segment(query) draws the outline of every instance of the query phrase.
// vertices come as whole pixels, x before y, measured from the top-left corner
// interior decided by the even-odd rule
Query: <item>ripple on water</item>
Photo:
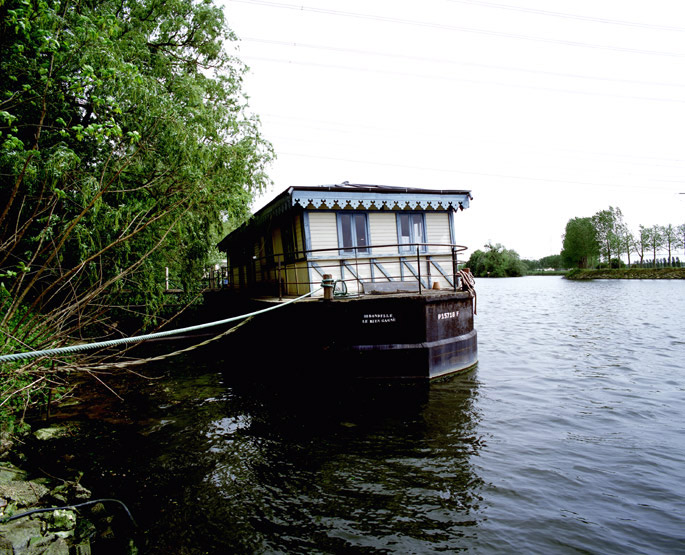
[[[91,448],[95,469],[116,464],[112,452],[123,458],[128,483],[107,483],[107,494],[128,500],[146,532],[147,552],[272,553],[425,553],[466,551],[476,553],[685,553],[685,402],[685,317],[685,288],[681,283],[571,282],[554,278],[478,280],[479,365],[475,371],[427,387],[374,389],[361,387],[308,391],[303,387],[277,388],[243,386],[220,374],[221,361],[202,369],[194,360],[178,365],[159,389],[167,392],[153,405],[155,414],[140,416],[138,448],[127,451],[114,434]]]
[[[486,485],[483,491],[486,520],[481,523],[478,545],[481,552],[520,549],[537,552],[586,550],[590,552],[621,553],[633,550],[649,552],[684,552],[685,488],[678,476],[685,474],[684,405],[682,398],[685,352],[672,344],[685,335],[684,320],[663,316],[685,312],[685,295],[681,284],[624,284],[620,282],[577,284],[561,280],[537,281],[527,280],[479,280],[479,338],[498,347],[481,354],[479,368],[481,414],[480,427],[485,430],[489,445],[478,456],[479,473]],[[551,322],[542,321],[551,311],[536,312],[541,297],[556,308]],[[512,312],[524,313],[539,325],[538,330],[509,317]],[[501,334],[515,321],[513,334]],[[536,336],[526,341],[524,331]],[[517,296],[507,293],[517,287]]]

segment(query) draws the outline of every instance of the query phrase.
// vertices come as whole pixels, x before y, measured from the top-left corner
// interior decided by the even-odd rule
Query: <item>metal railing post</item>
[[[278,282],[278,296],[279,300],[282,300],[282,279],[281,270],[282,272],[281,265],[281,260],[279,257],[278,264],[277,280]]]
[[[453,286],[455,293],[457,290],[457,267],[458,265],[456,259],[456,250],[454,246],[451,247],[452,257],[452,267],[453,273],[452,271],[453,281]]]
[[[418,245],[416,250],[417,256],[417,263],[418,281],[418,285],[419,295],[423,294],[422,293],[421,273],[420,256],[420,248]]]
[[[431,259],[430,255],[427,254],[425,258],[427,263],[426,268],[427,282],[428,288],[433,288],[434,286],[433,281],[432,283],[431,266]]]
[[[361,294],[361,285],[359,276],[358,257],[358,248],[360,247],[355,247],[355,269],[357,285],[357,294]]]

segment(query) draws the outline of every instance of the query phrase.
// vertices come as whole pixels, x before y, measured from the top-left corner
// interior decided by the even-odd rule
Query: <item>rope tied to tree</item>
[[[132,337],[70,346],[51,349],[33,351],[0,356],[0,362],[10,362],[38,358],[44,356],[53,356],[76,353],[84,351],[112,347],[181,334],[206,329],[249,318],[281,308],[315,294],[321,289],[318,289],[277,305],[249,313],[208,323],[191,326],[174,330],[170,330]]]

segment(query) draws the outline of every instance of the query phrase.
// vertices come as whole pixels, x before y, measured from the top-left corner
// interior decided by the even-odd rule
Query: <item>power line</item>
[[[318,118],[308,118],[300,116],[291,116],[266,112],[263,117],[276,118],[288,120],[295,120],[295,124],[312,129],[330,132],[330,127],[319,127],[324,124],[348,129],[340,131],[344,133],[358,133],[360,129],[372,131],[384,135],[394,136],[404,131],[404,129],[373,125],[366,123],[331,121]],[[621,163],[644,165],[654,167],[680,168],[681,164],[685,163],[685,158],[670,158],[611,152],[592,151],[562,147],[551,147],[551,150],[566,153],[594,156],[611,157],[622,159]],[[515,142],[506,141],[490,136],[482,136],[475,139],[485,142],[500,144],[507,146],[522,146],[528,149],[539,150],[537,145],[523,143],[519,141]],[[413,129],[412,136],[420,135],[434,137],[436,132],[427,129],[417,131]],[[652,164],[636,162],[637,159],[674,163],[679,165]],[[469,141],[474,141],[473,135],[469,135]],[[302,124],[301,122],[309,122],[317,125]],[[545,146],[550,150],[549,144]]]
[[[550,11],[546,10],[501,4],[477,0],[445,0],[451,3],[457,3],[508,10],[567,19],[574,19],[584,21],[606,24],[641,28],[653,30],[681,32],[685,32],[685,28],[620,20],[566,13]]]
[[[577,74],[557,72],[509,66],[504,66],[471,62],[465,62],[441,58],[419,56],[373,51],[343,47],[337,47],[296,42],[246,37],[240,40],[247,42],[293,47],[353,54],[368,56],[369,55],[404,60],[423,62],[439,63],[453,65],[520,72],[539,75],[547,75],[552,76],[627,84],[670,87],[685,87],[684,83],[664,83],[605,77],[601,77]]]
[[[644,96],[615,94],[538,86],[466,78],[447,75],[423,74],[368,68],[312,62],[306,62],[256,56],[242,55],[242,59],[250,59],[268,62],[315,67],[340,70],[369,72],[379,74],[453,81],[482,85],[483,84],[559,93],[590,96],[594,96],[659,102],[685,103],[685,98],[648,97]]]
[[[526,150],[532,153],[543,154],[549,158],[551,151],[560,151],[555,156],[584,161],[592,163],[598,163],[592,157],[612,154],[568,149],[550,148],[543,149],[538,146],[524,145]],[[685,167],[678,165],[667,165],[636,161],[632,155],[612,155],[626,157],[629,160],[603,161],[604,167],[614,166],[617,164],[633,166],[639,166],[643,168],[664,168],[683,171],[685,174]],[[412,131],[411,137],[424,136],[443,141],[449,140],[451,145],[466,145],[470,147],[474,146],[474,139],[453,139],[448,135],[440,134],[437,138],[435,132],[420,132]],[[281,135],[269,133],[269,140],[274,142],[278,139],[290,142],[307,143],[322,145],[322,138],[305,138],[295,137],[290,133]],[[309,125],[294,124],[312,130],[325,132],[329,136],[335,132],[327,128]],[[326,139],[327,146],[349,146],[351,142],[342,140],[333,141]],[[389,129],[377,135],[391,136],[396,137],[400,130],[394,129]],[[504,141],[495,141],[501,145],[519,147],[520,143]],[[668,183],[682,183],[685,179],[677,178],[674,180],[657,180]],[[486,142],[490,146],[494,144],[492,140],[482,138],[476,140],[482,143]],[[339,132],[346,133],[355,133],[354,130]],[[631,171],[628,175],[633,176]]]
[[[605,163],[601,166],[602,173],[609,174],[616,178],[625,179],[647,179],[651,183],[679,184],[684,182],[685,178],[678,175],[671,178],[654,178],[654,172],[638,174],[623,166],[628,165],[640,166],[646,169],[663,168],[668,168],[685,172],[685,168],[678,166],[667,166],[637,162],[615,161],[617,162]],[[291,133],[287,135],[269,134],[269,139],[275,141],[279,139],[285,141],[293,146],[292,143],[311,144],[321,147],[323,143],[329,149],[355,147],[356,143],[341,141],[331,141],[330,139],[316,136],[304,138],[300,137],[293,137]],[[594,173],[598,173],[598,167],[592,159],[583,160],[588,164],[575,162],[571,165],[566,161],[562,167],[555,161],[553,165],[536,162],[536,168],[553,168],[558,171],[585,171],[590,170]],[[549,152],[541,149],[535,148],[539,152],[549,157]],[[437,137],[441,142],[448,141],[449,137]],[[449,144],[454,148],[458,143],[450,140]],[[415,168],[419,169],[429,169],[427,168]],[[318,129],[325,132],[325,129]],[[412,132],[412,136],[417,135]]]
[[[567,180],[555,178],[549,178],[487,172],[478,172],[465,170],[418,166],[388,162],[357,160],[347,158],[306,154],[294,152],[280,152],[279,154],[291,156],[334,161],[358,164],[370,165],[426,171],[432,171],[444,173],[452,173],[485,177],[490,177],[528,181],[589,186],[613,188],[629,188],[653,191],[656,189],[671,193],[672,189],[664,187],[655,187],[651,185],[652,182],[662,180],[650,180],[650,185],[632,185],[624,183],[617,184],[592,182],[575,180]]]
[[[265,0],[229,0],[227,1],[270,7],[323,14],[335,16],[369,20],[449,31],[454,31],[521,40],[537,42],[542,42],[567,46],[607,50],[617,52],[683,58],[685,53],[647,50],[587,43],[567,40],[546,38],[510,33],[421,21],[416,21],[399,18],[320,8],[308,6],[287,4]]]
[[[579,162],[567,159],[559,162],[539,163],[540,159],[545,160],[549,153],[541,149],[536,149],[540,154],[530,153],[526,159],[519,155],[520,160],[529,160],[531,156],[540,156],[535,162],[525,162],[526,166],[534,164],[537,169],[542,171],[553,170],[559,173],[567,173],[572,172],[581,173],[590,171],[594,174],[602,173],[616,180],[632,179],[633,181],[641,179],[650,183],[679,184],[685,182],[685,177],[678,176],[668,179],[654,177],[659,168],[665,167],[681,171],[685,176],[685,169],[677,166],[662,166],[637,162],[627,162],[623,161],[602,165],[599,173],[597,163],[591,159],[586,159]],[[356,147],[356,143],[340,141],[333,141],[326,137],[316,135],[309,138],[293,137],[292,134],[284,135],[269,133],[269,138],[276,146],[282,141],[290,147],[298,148],[296,144],[306,147],[311,144],[320,147],[325,143],[326,151],[336,151],[352,147]],[[641,170],[639,174],[626,167],[626,165],[639,166]],[[459,151],[462,159],[471,159],[463,156],[463,151]],[[456,147],[457,143],[450,141],[451,147]],[[504,163],[500,161],[500,165],[509,166],[509,163]],[[448,139],[445,137],[440,137],[441,142]],[[414,169],[430,169],[422,167],[414,167]],[[479,152],[485,152],[482,148]]]

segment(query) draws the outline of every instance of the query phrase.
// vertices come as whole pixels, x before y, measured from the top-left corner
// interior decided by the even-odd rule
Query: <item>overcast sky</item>
[[[269,173],[275,185],[254,205],[256,210],[290,185],[353,183],[472,190],[471,208],[457,215],[457,242],[476,250],[488,242],[501,243],[528,259],[559,253],[564,229],[569,218],[587,216],[610,206],[620,207],[629,226],[685,223],[685,169],[685,3],[681,0],[371,0],[300,0],[222,0],[229,25],[239,37],[237,55],[250,67],[243,88],[278,156]]]

